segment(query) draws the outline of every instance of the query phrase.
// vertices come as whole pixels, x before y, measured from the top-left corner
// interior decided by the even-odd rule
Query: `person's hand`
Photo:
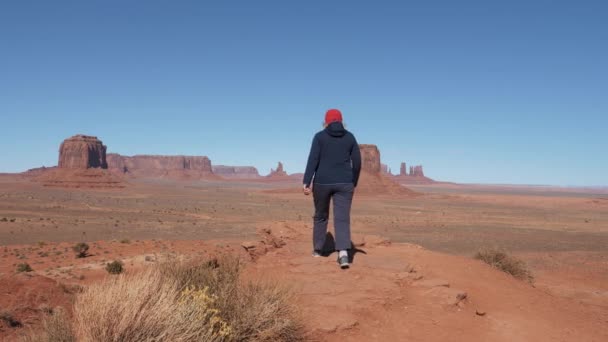
[[[303,191],[304,195],[309,196],[312,190],[311,188],[313,187],[310,187],[305,184],[303,186]]]

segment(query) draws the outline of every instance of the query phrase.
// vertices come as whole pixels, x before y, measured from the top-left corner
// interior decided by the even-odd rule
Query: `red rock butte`
[[[106,155],[106,147],[96,136],[79,135],[75,135],[63,141],[60,145],[58,167],[68,169],[107,168]]]
[[[414,195],[414,192],[398,184],[385,174],[382,168],[380,151],[376,145],[366,144],[360,144],[360,148],[362,159],[362,170],[358,186],[356,192],[361,194],[372,195],[392,194],[399,195]]]
[[[76,135],[63,141],[60,146],[59,153],[59,162],[57,168],[40,169],[30,172],[35,181],[41,182],[44,186],[76,188],[123,188],[125,185],[122,178],[107,170],[108,166],[106,160],[106,147],[96,136]]]

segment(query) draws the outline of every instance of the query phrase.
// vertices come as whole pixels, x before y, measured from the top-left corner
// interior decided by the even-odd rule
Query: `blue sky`
[[[320,128],[325,110],[334,107],[342,109],[346,122],[361,143],[378,144],[384,162],[397,171],[400,161],[424,165],[426,174],[436,179],[456,182],[576,185],[608,185],[608,1],[537,1],[7,1],[0,3],[0,111],[2,126],[0,137],[0,172],[12,172],[56,163],[59,144],[65,138],[78,133],[98,135],[111,151],[123,154],[179,154],[208,155],[214,164],[255,165],[264,174],[281,159],[290,173],[303,171],[312,135]]]

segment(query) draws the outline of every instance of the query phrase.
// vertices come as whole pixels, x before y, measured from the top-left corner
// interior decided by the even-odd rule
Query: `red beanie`
[[[326,112],[325,119],[325,124],[329,124],[335,122],[342,122],[342,116],[341,112],[337,109],[330,109]]]

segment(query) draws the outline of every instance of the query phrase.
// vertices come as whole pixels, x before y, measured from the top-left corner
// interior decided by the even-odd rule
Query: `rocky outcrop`
[[[383,173],[381,161],[380,152],[376,145],[362,144],[360,148],[362,159],[362,171],[358,186],[356,190],[357,194],[375,195],[388,194],[393,194],[397,195],[401,194],[406,195],[413,195],[414,192],[394,182],[390,177]]]
[[[406,163],[402,162],[400,167],[400,171],[399,175],[393,177],[398,182],[402,184],[430,184],[435,181],[429,178],[424,175],[423,167],[422,165],[410,166],[409,169],[409,173],[407,173]]]
[[[96,136],[76,135],[63,141],[60,146],[58,167],[65,169],[77,169],[98,168],[107,169],[106,155],[106,147]]]
[[[424,177],[424,174],[422,165],[417,165],[419,166],[414,166],[412,171],[410,173],[412,176],[417,177]]]
[[[59,150],[59,164],[57,168],[42,168],[35,170],[27,171],[34,176],[32,180],[40,182],[45,186],[76,188],[123,188],[125,185],[123,178],[108,170],[106,151],[106,147],[96,136],[76,135],[63,141]]]
[[[274,177],[272,178],[281,177],[286,177],[289,175],[284,170],[282,162],[278,162],[278,165],[276,169],[271,169],[271,171],[268,177]]]
[[[391,169],[385,164],[381,164],[381,173],[385,175],[392,175]]]
[[[157,178],[155,177],[180,179],[181,178],[202,178],[213,175],[211,161],[206,156],[177,156],[155,155],[146,155],[124,156],[117,154],[108,154],[107,158],[109,169],[128,174],[129,175],[139,177],[146,177]]]
[[[400,166],[400,171],[399,175],[402,176],[407,176],[407,172],[406,163],[404,162],[402,162]]]
[[[368,172],[374,174],[379,174],[381,171],[380,152],[376,145],[364,144],[360,144],[360,148],[362,160],[362,171]]]
[[[213,165],[212,170],[214,174],[225,178],[234,179],[253,179],[260,178],[259,172],[256,167],[250,166],[233,166],[217,165]]]

